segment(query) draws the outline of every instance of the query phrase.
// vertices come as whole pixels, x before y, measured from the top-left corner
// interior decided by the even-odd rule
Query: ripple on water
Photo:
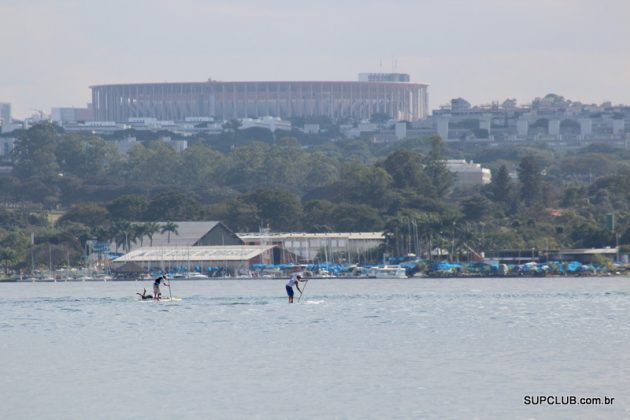
[[[541,390],[589,395],[619,394],[630,387],[630,286],[623,280],[539,281],[502,281],[490,279],[432,281],[427,279],[404,282],[376,281],[313,281],[309,286],[307,299],[323,303],[287,305],[283,282],[181,282],[172,291],[184,300],[170,304],[139,303],[134,299],[138,283],[30,285],[5,288],[0,303],[0,340],[4,359],[29,369],[7,369],[0,384],[6,418],[85,418],[85,403],[92,413],[102,413],[102,418],[143,418],[138,409],[139,400],[149,407],[144,414],[162,418],[177,418],[186,406],[186,418],[401,418],[444,417],[516,418],[545,417],[549,412],[522,406],[523,393]],[[629,404],[623,398],[618,405],[596,412],[584,407],[575,417],[624,417]],[[285,403],[287,388],[305,392],[298,411]],[[157,395],[155,389],[169,390]]]

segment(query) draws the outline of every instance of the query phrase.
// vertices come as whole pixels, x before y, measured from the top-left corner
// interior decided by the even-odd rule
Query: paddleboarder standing
[[[155,279],[153,286],[153,299],[156,300],[160,300],[161,296],[160,288],[160,284],[163,280],[164,284],[164,285],[168,286],[168,284],[166,281],[166,277],[163,275]]]
[[[288,301],[289,303],[293,303],[294,293],[293,288],[294,284],[295,286],[300,293],[302,293],[302,291],[299,286],[299,282],[302,282],[306,280],[302,280],[302,276],[299,274],[294,273],[286,284],[285,288],[288,296]]]

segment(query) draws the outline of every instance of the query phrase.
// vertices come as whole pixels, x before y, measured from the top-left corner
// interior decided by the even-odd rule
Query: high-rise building
[[[0,103],[0,124],[5,125],[9,124],[12,122],[11,109],[11,104],[9,103]]]

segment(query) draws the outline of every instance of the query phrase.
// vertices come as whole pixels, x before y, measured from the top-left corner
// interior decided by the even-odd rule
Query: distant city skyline
[[[73,0],[1,0],[0,14],[4,18],[0,30],[2,61],[0,68],[0,102],[11,102],[14,119],[27,117],[39,110],[49,113],[52,107],[83,107],[91,101],[90,85],[124,83],[205,81],[209,78],[223,81],[278,80],[354,81],[361,72],[396,71],[410,74],[412,82],[429,84],[429,109],[436,109],[459,96],[477,105],[514,97],[521,105],[551,92],[582,103],[630,103],[630,55],[625,41],[630,38],[630,28],[625,21],[630,14],[630,4],[622,0],[605,0],[597,3],[584,0],[524,1],[479,0],[474,2],[400,0],[388,3],[366,0],[323,0],[314,4],[302,4],[286,0],[211,2],[200,0],[147,0],[102,2]]]

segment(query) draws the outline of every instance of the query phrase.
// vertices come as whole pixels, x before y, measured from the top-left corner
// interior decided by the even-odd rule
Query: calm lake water
[[[151,289],[151,282],[23,283],[0,284],[0,419],[235,419],[240,418],[283,419],[332,418],[630,418],[630,278],[527,278],[517,279],[314,280],[307,284],[302,303],[287,305],[283,280],[173,281],[171,293],[184,299],[170,303],[137,302],[135,292]],[[525,405],[524,396],[614,397],[613,405]]]

